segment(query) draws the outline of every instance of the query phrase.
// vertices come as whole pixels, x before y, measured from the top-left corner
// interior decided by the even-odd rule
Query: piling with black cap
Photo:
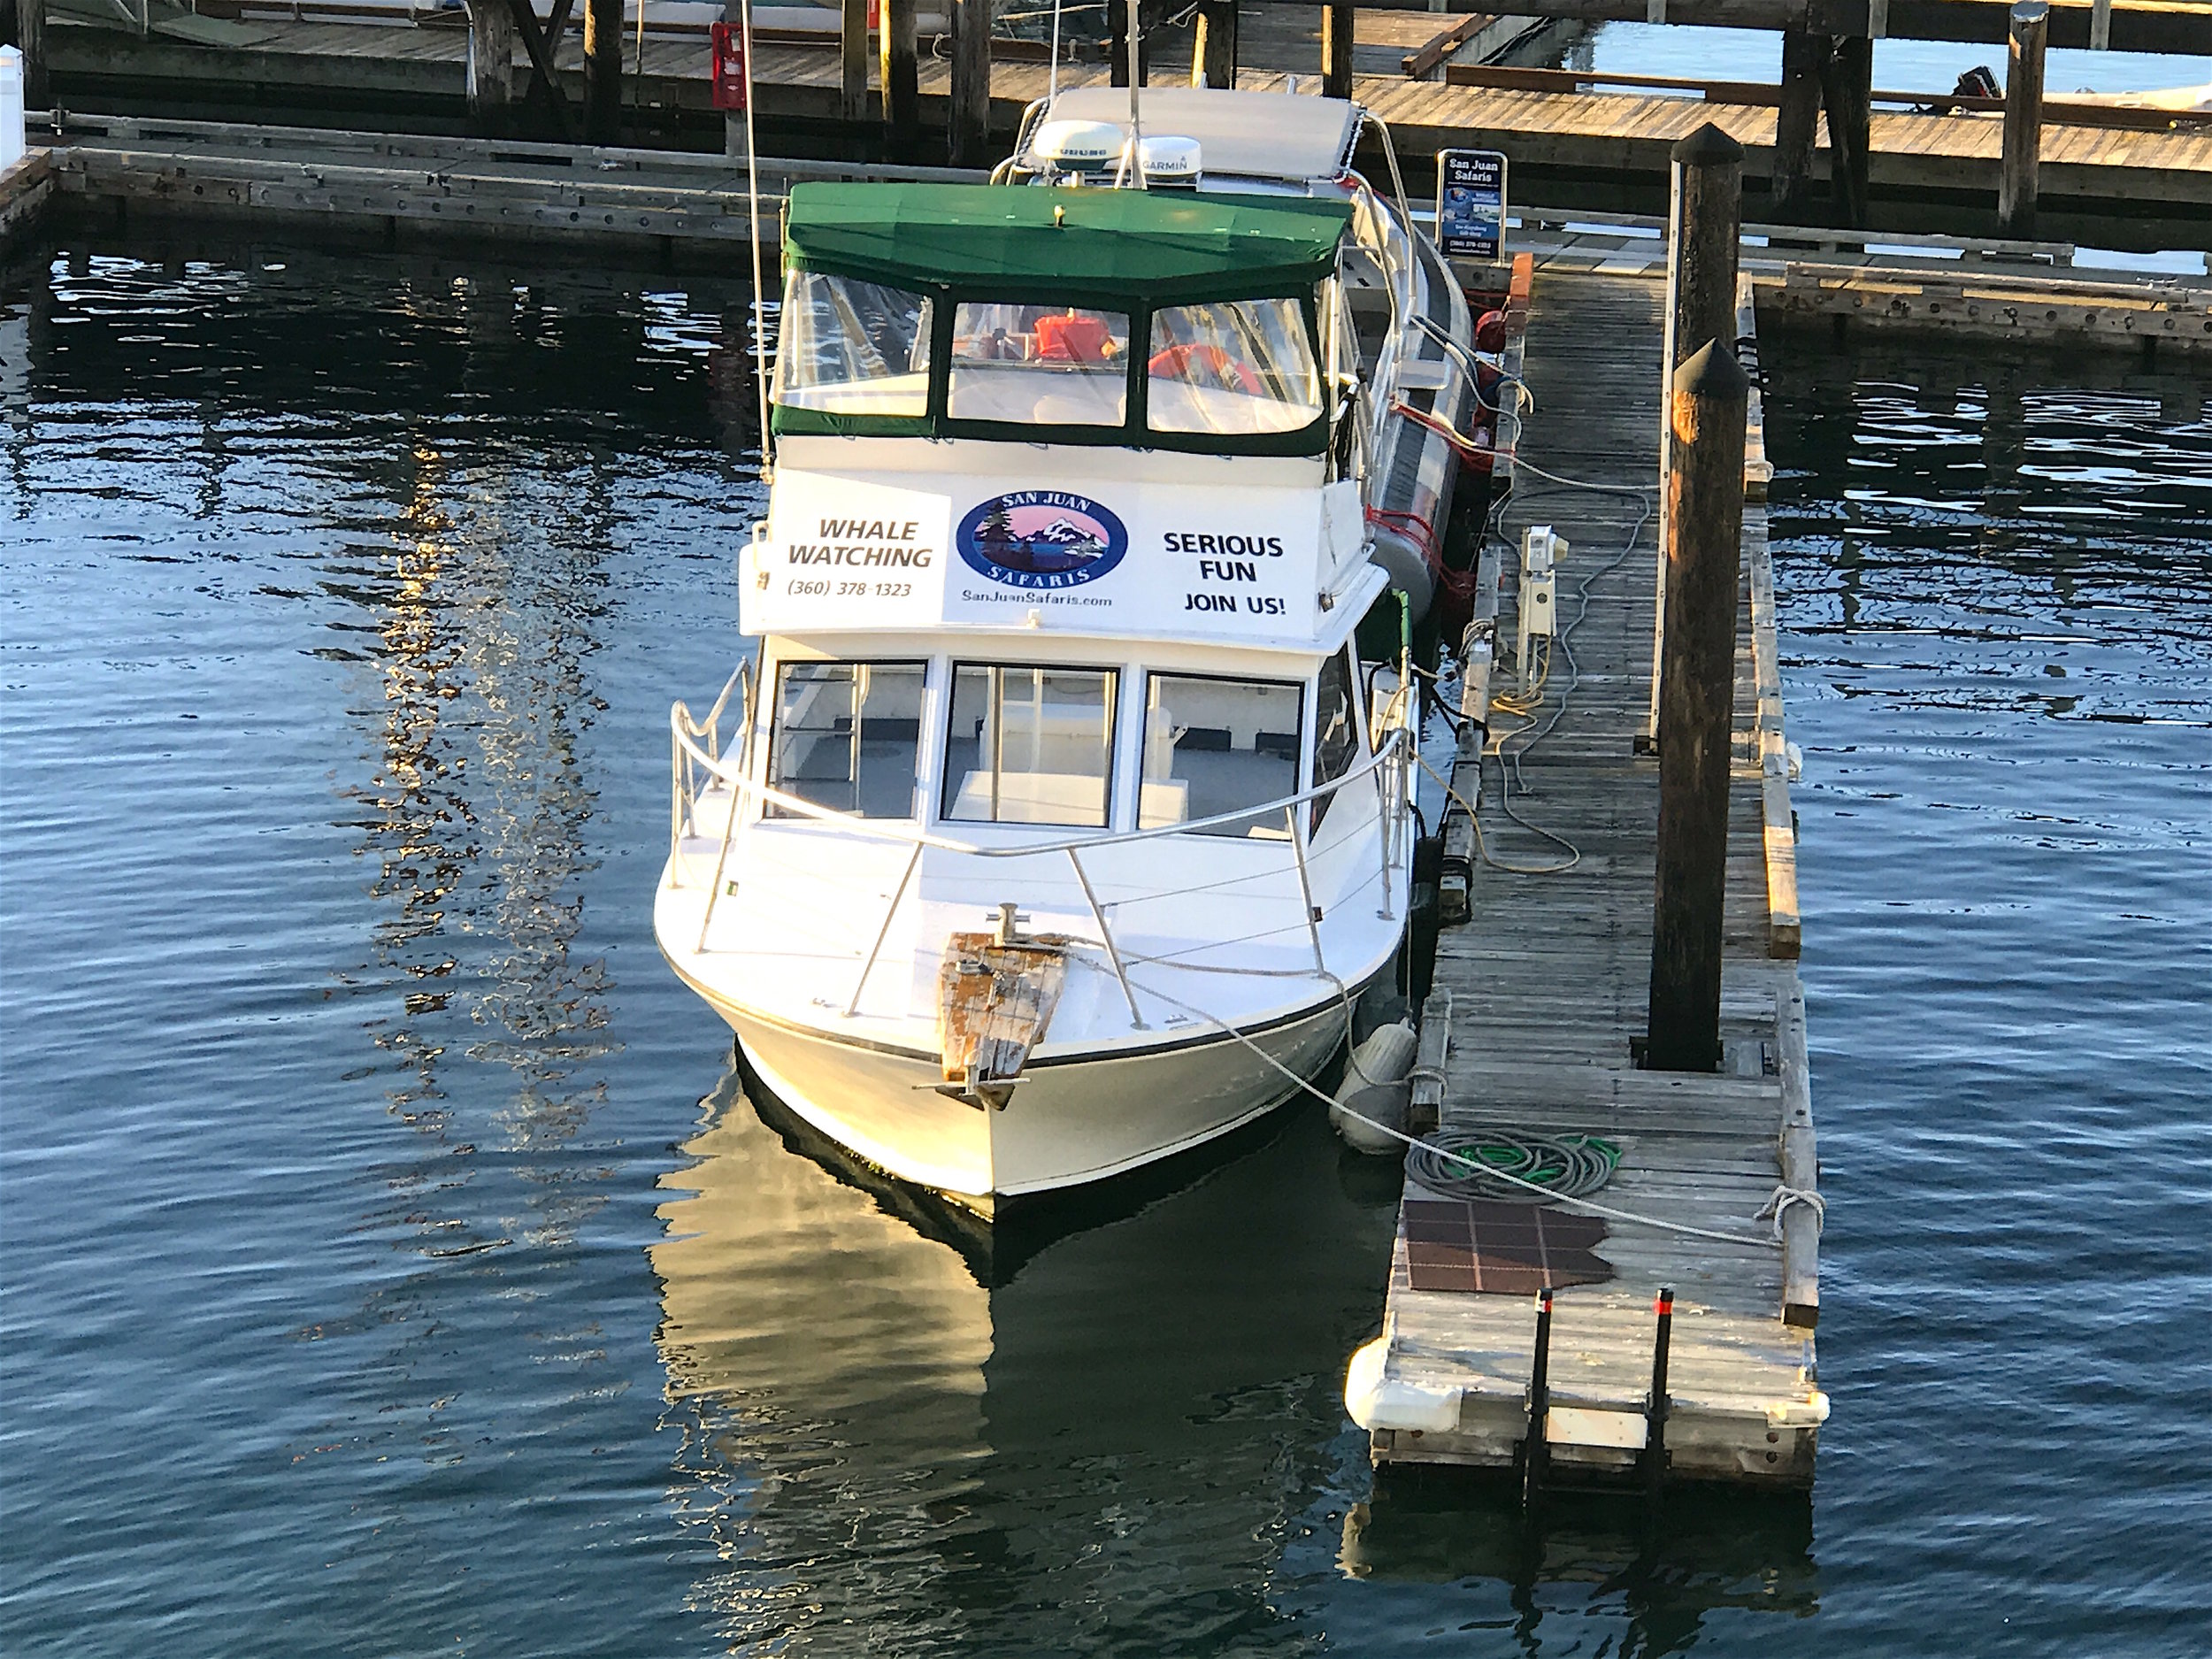
[[[1682,363],[1709,341],[1734,341],[1742,192],[1743,147],[1716,125],[1709,121],[1672,148],[1666,298],[1663,327],[1662,408],[1666,408],[1673,374]],[[1661,504],[1651,705],[1642,749],[1647,752],[1663,744],[1657,673],[1664,649],[1666,575],[1665,552],[1671,535],[1671,502],[1663,497]],[[1671,466],[1671,432],[1663,415],[1660,452],[1662,485]]]
[[[1522,1500],[1525,1506],[1532,1506],[1542,1486],[1548,1459],[1547,1429],[1548,1411],[1548,1355],[1553,1310],[1553,1289],[1548,1286],[1537,1292],[1536,1305],[1537,1314],[1529,1393],[1527,1431],[1524,1449]]]
[[[1674,375],[1669,410],[1672,442],[1667,489],[1671,530],[1665,557],[1663,654],[1660,667],[1660,778],[1653,946],[1645,1064],[1651,1070],[1710,1072],[1718,1065],[1723,925],[1748,380],[1725,342],[1715,339],[1689,358]]]
[[[1655,1321],[1652,1381],[1647,1413],[1647,1438],[1643,1454],[1645,1483],[1648,1498],[1655,1503],[1661,1495],[1666,1463],[1665,1432],[1669,1413],[1668,1371],[1674,1294],[1671,1286],[1662,1286],[1654,1301]]]

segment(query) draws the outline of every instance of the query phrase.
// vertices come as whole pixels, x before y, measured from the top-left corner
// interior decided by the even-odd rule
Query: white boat
[[[769,513],[741,553],[740,630],[760,642],[706,719],[673,709],[672,846],[654,919],[668,962],[735,1030],[743,1063],[792,1111],[873,1165],[977,1210],[1119,1174],[1211,1140],[1285,1102],[1344,1043],[1356,997],[1394,975],[1407,927],[1414,833],[1404,641],[1427,610],[1459,461],[1437,427],[1463,428],[1474,404],[1465,301],[1405,215],[1348,170],[1362,112],[1318,98],[1173,88],[1145,92],[1140,142],[1112,119],[1128,95],[1072,91],[1033,111],[1005,183],[798,185],[788,196]]]

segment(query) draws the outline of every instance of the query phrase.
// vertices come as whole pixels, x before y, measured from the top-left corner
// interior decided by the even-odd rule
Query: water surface
[[[1189,1171],[982,1252],[902,1198],[865,1188],[740,1092],[722,1029],[658,961],[647,918],[666,831],[666,701],[712,695],[734,652],[730,548],[759,504],[735,289],[243,247],[188,264],[65,257],[0,319],[0,1647],[12,1655],[1834,1652],[2172,1654],[2201,1638],[2212,1498],[2206,1246],[2208,796],[2212,795],[2212,439],[2194,387],[2050,364],[1768,348],[1778,569],[1801,784],[1809,991],[1830,1217],[1820,1363],[1836,1408],[1811,1502],[1685,1499],[1653,1547],[1618,1505],[1565,1504],[1532,1540],[1501,1502],[1453,1480],[1374,1483],[1338,1395],[1343,1359],[1377,1325],[1394,1186],[1295,1110]]]

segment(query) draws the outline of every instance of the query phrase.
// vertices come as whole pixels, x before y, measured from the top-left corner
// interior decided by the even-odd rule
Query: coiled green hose
[[[1580,1134],[1543,1135],[1489,1128],[1432,1133],[1408,1149],[1407,1171],[1420,1186],[1439,1196],[1539,1203],[1552,1196],[1579,1197],[1600,1190],[1609,1181],[1620,1161],[1621,1148],[1598,1137]]]

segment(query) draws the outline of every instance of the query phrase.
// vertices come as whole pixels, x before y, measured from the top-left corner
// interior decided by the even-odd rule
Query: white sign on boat
[[[1359,554],[1362,526],[1355,486],[1317,490],[1216,485],[1204,490],[1130,480],[1073,490],[1010,477],[956,476],[942,492],[836,474],[787,472],[780,480],[766,534],[744,550],[740,622],[747,634],[919,629],[940,626],[1025,627],[1124,636],[1194,636],[1221,643],[1285,644],[1311,641],[1320,622],[1320,595]]]

